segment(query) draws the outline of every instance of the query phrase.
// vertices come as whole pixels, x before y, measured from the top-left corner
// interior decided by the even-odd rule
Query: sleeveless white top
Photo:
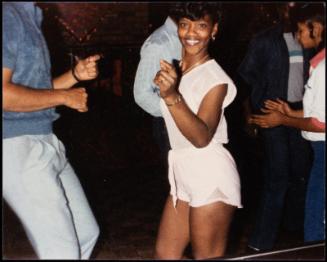
[[[220,121],[212,140],[210,143],[221,143],[223,144],[228,143],[227,124],[224,114],[224,108],[228,106],[234,99],[237,93],[236,88],[233,82],[230,78],[218,64],[214,59],[208,61],[194,68],[194,69],[182,76],[179,87],[179,91],[183,97],[185,102],[194,113],[197,114],[201,103],[206,94],[214,87],[220,84],[227,84],[227,93],[223,103]],[[160,99],[162,113],[165,120],[170,142],[172,149],[178,149],[190,147],[195,147],[182,134],[176,125],[163,99]]]

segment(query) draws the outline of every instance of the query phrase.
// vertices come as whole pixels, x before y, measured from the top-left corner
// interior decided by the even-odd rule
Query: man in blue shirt
[[[55,111],[55,107],[63,105],[81,112],[87,112],[87,94],[84,88],[70,88],[80,80],[90,80],[96,78],[98,74],[96,62],[100,57],[99,55],[91,56],[78,62],[75,68],[54,79],[51,78],[51,69],[49,53],[45,40],[41,31],[42,13],[41,9],[31,2],[8,3],[3,3],[2,13],[3,17],[3,136],[3,197],[22,222],[32,246],[40,259],[85,259],[89,258],[99,235],[99,228],[87,201],[79,181],[65,155],[65,147],[53,133],[52,124],[59,116]]]
[[[173,64],[173,60],[180,60],[182,47],[177,32],[177,26],[172,16],[168,16],[164,24],[153,32],[146,40],[142,46],[141,51],[141,58],[137,70],[134,85],[134,97],[137,104],[145,111],[154,117],[153,121],[154,135],[162,152],[162,159],[166,159],[166,154],[170,148],[166,128],[161,114],[160,103],[159,87],[154,84],[153,80],[156,74],[160,69],[160,60],[163,59]]]

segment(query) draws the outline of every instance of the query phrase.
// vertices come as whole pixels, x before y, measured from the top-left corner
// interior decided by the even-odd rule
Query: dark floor
[[[166,171],[161,164],[160,155],[151,134],[151,119],[140,109],[132,105],[130,100],[109,95],[107,97],[100,93],[96,103],[92,103],[92,95],[88,114],[79,114],[69,110],[62,112],[62,117],[55,126],[55,132],[66,146],[68,156],[80,179],[100,226],[101,234],[91,258],[98,260],[145,259],[152,259],[157,230],[164,202],[167,196],[169,187]],[[260,140],[242,137],[240,133],[230,132],[230,149],[239,166],[242,185],[242,196],[244,208],[237,211],[230,235],[230,239],[226,257],[236,257],[254,254],[247,247],[248,236],[254,222],[254,216],[259,198],[261,185],[259,168],[261,161]],[[3,250],[3,259],[37,259],[28,241],[20,223],[5,203],[3,203]],[[292,233],[281,229],[275,249],[280,250],[303,245],[301,233]],[[306,252],[307,258],[324,260],[324,252]],[[185,253],[190,257],[190,250]],[[241,130],[234,127],[232,130]],[[233,121],[228,122],[233,126]],[[289,259],[295,258],[290,255]]]
[[[101,234],[98,242],[95,248],[92,258],[97,260],[106,259],[151,259],[153,253],[156,234],[163,205],[168,188],[165,176],[157,170],[144,170],[128,172],[123,171],[119,174],[111,175],[105,183],[102,176],[98,178],[96,190],[100,192],[89,199],[91,203],[101,228]],[[37,259],[18,220],[8,207],[5,204],[3,218],[3,259]],[[239,210],[236,217],[237,221],[237,230],[233,230],[226,257],[235,257],[253,254],[247,247],[247,240],[249,231],[252,225],[252,214],[244,210]],[[275,250],[297,247],[302,245],[302,237],[295,233],[281,231],[280,237],[276,246]],[[319,254],[314,253],[310,258],[314,259],[319,258],[323,259],[325,253],[321,252]]]

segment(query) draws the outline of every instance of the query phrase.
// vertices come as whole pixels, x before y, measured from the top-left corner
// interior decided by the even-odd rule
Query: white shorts
[[[174,149],[170,150],[168,155],[169,169],[169,181],[171,188],[170,194],[172,195],[175,207],[177,199],[188,202],[190,206],[197,207],[209,204],[217,201],[221,201],[233,206],[241,208],[240,183],[238,172],[233,158],[227,149],[224,148],[222,144],[210,144],[206,147],[202,148],[193,148]]]

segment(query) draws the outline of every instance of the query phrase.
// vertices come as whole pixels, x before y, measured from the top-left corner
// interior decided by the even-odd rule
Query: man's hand
[[[87,102],[87,96],[88,96],[85,90],[85,88],[74,88],[72,89],[64,90],[64,105],[73,109],[75,109],[80,112],[86,112],[88,111]]]
[[[86,80],[90,80],[95,79],[98,75],[97,61],[102,57],[99,55],[93,55],[95,56],[90,56],[85,59],[81,60],[77,60],[78,62],[74,69],[73,67],[74,72],[78,79],[82,81]]]

